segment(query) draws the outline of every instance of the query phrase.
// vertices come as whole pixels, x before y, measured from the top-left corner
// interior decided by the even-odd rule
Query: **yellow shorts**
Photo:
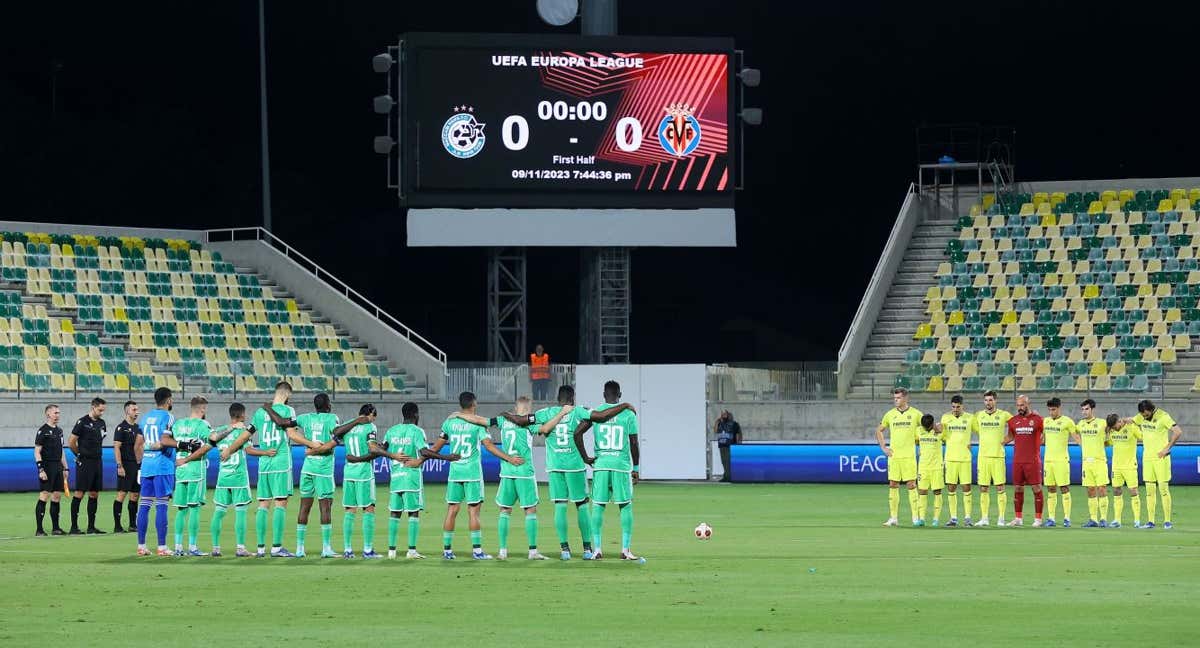
[[[904,482],[916,480],[917,475],[917,462],[915,457],[902,457],[888,457],[888,481]]]
[[[945,486],[945,468],[941,465],[929,466],[931,467],[918,466],[917,484],[917,488],[921,490],[937,491],[942,490]]]
[[[944,482],[950,484],[960,484],[971,485],[972,481],[971,461],[947,461],[945,464],[945,477]]]
[[[1006,485],[1006,473],[1005,458],[1001,457],[978,457],[978,472],[977,483],[982,486],[1001,485]]]
[[[1136,467],[1127,467],[1125,468],[1113,468],[1112,473],[1112,485],[1117,488],[1126,486],[1137,489],[1139,483],[1137,475],[1137,471]]]
[[[1044,477],[1043,482],[1045,486],[1070,486],[1070,466],[1069,462],[1055,461],[1049,461],[1044,464]]]
[[[1171,479],[1171,468],[1170,457],[1158,458],[1155,453],[1148,457],[1143,457],[1142,477],[1144,482],[1148,483],[1153,482],[1169,482]]]
[[[1093,487],[1106,486],[1109,482],[1107,461],[1094,460],[1090,461],[1084,460],[1083,467],[1082,483],[1084,487]]]

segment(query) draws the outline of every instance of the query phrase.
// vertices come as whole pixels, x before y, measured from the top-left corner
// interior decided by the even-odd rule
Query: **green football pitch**
[[[363,645],[368,643],[493,646],[695,646],[906,645],[947,642],[977,645],[1188,645],[1200,630],[1200,527],[1200,488],[1174,487],[1175,530],[882,528],[887,498],[884,486],[643,484],[637,490],[634,550],[648,558],[644,566],[618,561],[619,520],[611,506],[605,522],[605,562],[526,561],[521,513],[514,513],[510,543],[516,558],[504,563],[471,561],[464,511],[455,540],[460,560],[451,563],[440,560],[441,487],[431,486],[419,547],[430,558],[420,562],[320,559],[311,555],[320,534],[315,516],[310,520],[309,557],[301,560],[232,558],[232,515],[224,522],[225,558],[136,558],[134,535],[32,538],[34,494],[0,495],[0,646],[83,645]],[[539,509],[542,552],[557,558],[552,505]],[[496,507],[489,500],[484,509],[484,547],[495,554]],[[692,531],[701,520],[715,527],[713,540],[698,541]],[[99,520],[111,529],[111,492],[102,495]],[[1077,487],[1074,508],[1077,526],[1086,516],[1085,495]],[[295,501],[291,503],[285,546],[294,548]],[[375,542],[386,550],[386,521],[381,513]],[[207,506],[201,526],[201,549],[209,549]],[[341,513],[334,513],[334,546],[341,547]],[[577,553],[580,544],[572,510],[571,539]],[[909,518],[905,500],[900,518]]]

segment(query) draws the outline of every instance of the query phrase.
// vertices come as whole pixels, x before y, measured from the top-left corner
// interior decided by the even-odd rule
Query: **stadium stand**
[[[150,392],[158,385],[200,393],[269,392],[280,379],[290,380],[298,391],[329,391],[375,393],[409,393],[414,383],[380,356],[260,274],[232,264],[194,240],[79,234],[0,231],[0,391],[59,392]]]

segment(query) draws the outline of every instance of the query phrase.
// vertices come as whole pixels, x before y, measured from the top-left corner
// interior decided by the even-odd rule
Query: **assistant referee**
[[[36,528],[35,536],[47,536],[43,524],[47,500],[51,501],[49,507],[53,535],[66,535],[60,525],[60,500],[65,487],[66,476],[69,471],[63,451],[63,431],[58,425],[60,410],[57,405],[51,404],[45,407],[45,422],[35,433],[34,456],[38,471],[39,485],[39,495],[35,510]]]
[[[102,417],[106,408],[106,400],[96,397],[91,402],[91,408],[88,414],[80,418],[75,424],[69,440],[69,447],[76,456],[76,475],[75,490],[71,506],[72,527],[69,533],[73,535],[82,534],[78,525],[79,509],[85,490],[89,497],[87,512],[88,516],[87,534],[101,534],[105,533],[95,526],[98,503],[98,494],[102,487],[103,476],[102,467],[102,451],[103,441],[106,435],[106,424]]]

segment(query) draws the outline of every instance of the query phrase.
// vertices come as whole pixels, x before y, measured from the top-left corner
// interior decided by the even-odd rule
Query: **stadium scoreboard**
[[[735,183],[734,50],[729,39],[702,39],[476,34],[406,34],[401,37],[396,149],[397,180],[404,205],[415,207],[537,207],[682,208],[731,206]]]

